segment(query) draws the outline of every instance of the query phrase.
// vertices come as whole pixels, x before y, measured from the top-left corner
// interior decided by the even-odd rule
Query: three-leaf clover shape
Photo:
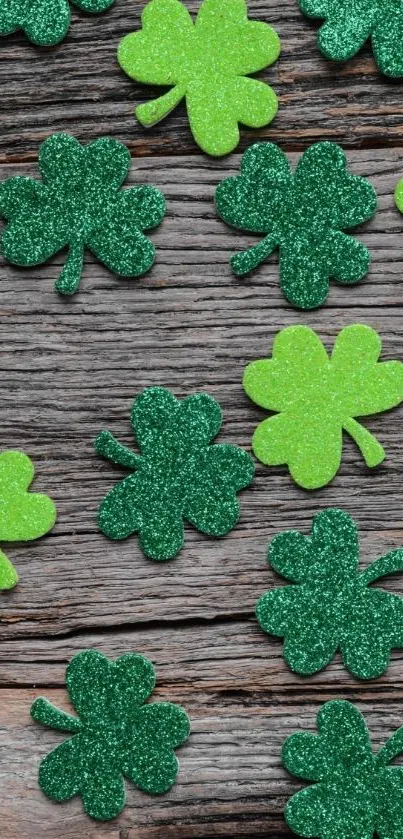
[[[402,0],[299,0],[300,9],[309,17],[324,19],[326,23],[319,29],[318,40],[319,48],[326,57],[338,61],[344,61],[357,54],[368,38],[371,38],[375,60],[381,72],[390,77],[403,77],[403,48],[402,43],[403,21],[403,7]]]
[[[275,117],[278,106],[277,97],[272,89],[261,81],[246,77],[273,63],[279,56],[280,44],[277,34],[266,23],[248,20],[246,0],[203,0],[194,24],[185,6],[178,0],[150,0],[142,14],[142,30],[128,35],[119,44],[118,61],[122,68],[131,78],[146,84],[170,86],[171,90],[159,98],[137,107],[136,116],[143,125],[150,126],[160,121],[186,97],[186,106],[192,134],[197,143],[208,155],[219,156],[232,152],[239,141],[239,123],[255,128],[264,126]]]
[[[320,306],[327,299],[330,277],[343,284],[357,283],[367,273],[370,263],[370,254],[363,244],[343,232],[371,218],[376,210],[377,200],[375,190],[366,179],[348,173],[345,153],[336,143],[322,142],[310,146],[301,157],[293,174],[287,158],[279,147],[271,143],[259,143],[252,146],[243,155],[240,175],[226,179],[219,184],[215,196],[217,212],[225,222],[237,228],[266,235],[256,246],[232,257],[231,264],[236,275],[244,275],[260,265],[275,249],[279,248],[280,285],[285,296],[296,308],[309,309]]]
[[[233,529],[239,517],[239,503],[235,493],[251,483],[255,470],[250,455],[238,447],[230,444],[211,444],[211,440],[218,434],[222,423],[222,414],[219,404],[209,395],[202,393],[178,400],[167,389],[150,386],[135,399],[131,415],[131,425],[140,450],[140,454],[131,451],[117,442],[109,432],[103,431],[96,439],[95,446],[98,453],[133,472],[106,495],[99,509],[98,524],[103,533],[112,539],[121,540],[135,532],[139,533],[140,544],[146,556],[159,561],[172,559],[182,547],[184,535],[183,518],[189,522],[201,532],[216,536],[223,536]]]
[[[335,700],[324,703],[317,716],[318,735],[307,732],[296,732],[285,740],[282,753],[283,762],[289,773],[313,783],[291,797],[286,805],[285,816],[288,825],[298,835],[323,839],[372,839],[375,832],[378,839],[400,839],[403,834],[403,809],[402,804],[403,766],[389,765],[392,760],[403,752],[403,727],[398,729],[377,753],[373,753],[368,730],[363,717],[359,710],[349,701]]]
[[[363,571],[358,571],[359,549],[357,529],[353,519],[342,510],[329,508],[313,517],[311,536],[307,537],[295,530],[278,534],[269,546],[268,561],[272,568],[293,584],[270,590],[259,599],[256,609],[257,618],[264,631],[272,635],[284,637],[284,658],[293,671],[306,676],[315,673],[327,666],[339,648],[345,666],[356,678],[365,679],[379,677],[388,667],[391,648],[403,647],[403,598],[369,585],[380,578],[397,571],[403,571],[403,549],[395,550],[376,560]]]
[[[128,149],[121,143],[105,136],[83,147],[74,137],[63,133],[53,135],[39,147],[39,167],[43,182],[27,177],[13,177],[0,184],[0,215],[9,221],[2,236],[1,245],[4,256],[12,263],[22,266],[31,266],[43,263],[67,245],[69,249],[68,258],[55,285],[56,290],[63,294],[72,294],[77,290],[82,272],[85,246],[110,270],[123,277],[136,277],[145,273],[155,261],[155,247],[143,232],[158,225],[165,214],[165,200],[161,192],[150,185],[121,189],[130,169],[131,158]]]
[[[118,816],[125,804],[125,788],[123,776],[131,780],[135,786],[147,793],[161,794],[169,790],[176,780],[179,766],[174,750],[188,739],[190,729],[188,717],[182,707],[166,702],[145,704],[155,688],[155,671],[150,661],[138,654],[124,654],[111,663],[99,651],[85,650],[72,658],[66,672],[66,687],[72,704],[79,715],[79,719],[56,708],[44,698],[38,698],[30,708],[33,719],[45,725],[75,735],[57,747],[42,760],[39,769],[39,785],[46,795],[59,803],[81,795],[85,812],[96,820],[108,820]]]
[[[34,467],[29,457],[20,451],[6,451],[0,454],[0,540],[5,542],[34,540],[47,533],[54,525],[56,518],[56,509],[54,503],[48,496],[27,491],[34,478]],[[9,589],[14,587],[18,581],[18,575],[13,565],[4,553],[0,550],[0,589]]]
[[[7,35],[21,29],[35,45],[48,46],[55,45],[63,40],[69,28],[71,20],[71,13],[68,0],[2,0],[0,11],[0,35]],[[96,13],[103,12],[113,4],[115,0],[70,0],[75,6],[87,12]]]
[[[389,410],[403,401],[403,364],[399,361],[378,362],[382,344],[379,335],[367,325],[357,324],[345,328],[338,334],[330,358],[316,333],[306,326],[292,326],[284,329],[275,336],[272,358],[255,361],[246,366],[243,381],[244,389],[250,398],[261,407],[278,413],[259,424],[253,436],[252,445],[255,455],[262,463],[273,466],[287,464],[293,480],[305,489],[314,489],[324,486],[332,480],[340,466],[344,430],[351,436],[359,448],[368,467],[376,467],[385,457],[384,449],[373,435],[354,418]]]

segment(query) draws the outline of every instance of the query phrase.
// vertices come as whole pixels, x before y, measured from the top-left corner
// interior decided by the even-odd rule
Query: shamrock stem
[[[80,732],[81,727],[80,720],[55,707],[45,699],[40,697],[36,699],[31,707],[31,716],[34,720],[54,729],[74,733]]]
[[[231,259],[231,265],[236,275],[241,276],[246,274],[258,266],[270,255],[277,245],[277,241],[272,236],[267,236],[257,245],[245,251],[235,255]]]
[[[19,579],[18,574],[16,570],[10,561],[4,553],[0,550],[0,590],[8,590],[13,588],[17,584]]]
[[[378,767],[384,767],[403,752],[403,727],[400,727],[389,739],[378,753],[376,756],[375,760]]]
[[[131,470],[136,470],[139,466],[141,461],[141,457],[127,448],[117,441],[109,431],[102,431],[96,438],[94,444],[96,452],[105,458],[118,465],[123,466]]]
[[[364,458],[365,462],[368,467],[374,467],[380,464],[385,459],[385,452],[383,448],[374,436],[364,427],[351,417],[343,423],[344,430],[351,436],[359,448]]]
[[[67,260],[55,285],[55,289],[61,294],[67,295],[71,295],[76,292],[80,282],[83,268],[83,255],[84,251],[82,239],[77,239],[70,243],[69,254]]]
[[[186,94],[186,85],[177,85],[162,96],[137,107],[135,111],[136,117],[143,126],[148,127],[153,125],[159,122],[175,108]]]
[[[403,571],[403,549],[397,549],[374,561],[361,575],[361,579],[364,584],[368,585],[382,577],[399,571]]]

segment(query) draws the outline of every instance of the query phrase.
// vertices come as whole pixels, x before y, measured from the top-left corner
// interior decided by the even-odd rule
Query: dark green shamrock
[[[139,277],[150,268],[155,258],[155,247],[142,232],[158,225],[165,214],[165,201],[161,192],[152,186],[121,188],[129,172],[131,160],[129,150],[121,143],[106,137],[93,142],[85,148],[74,138],[66,134],[55,134],[42,144],[39,151],[39,167],[43,182],[26,177],[13,177],[0,184],[0,215],[9,221],[0,242],[5,258],[20,267],[42,264],[68,244],[69,256],[54,288],[62,294],[73,294],[77,289],[82,275],[84,248],[89,248],[100,261],[117,274],[126,277]]]
[[[377,204],[376,194],[371,184],[362,177],[350,175],[347,171],[345,154],[338,144],[323,142],[313,145],[303,154],[293,174],[286,156],[279,147],[271,143],[255,144],[246,151],[242,159],[240,176],[225,179],[217,188],[215,198],[218,214],[229,224],[241,229],[267,235],[258,245],[233,257],[231,261],[234,272],[239,275],[248,273],[264,261],[278,247],[280,251],[280,284],[284,294],[291,303],[302,309],[310,309],[321,305],[326,300],[329,290],[329,278],[344,284],[356,283],[368,272],[371,258],[366,247],[343,231],[371,218],[375,212]]]
[[[1,0],[0,7],[0,35],[7,35],[18,30],[23,30],[30,41],[37,45],[46,46],[54,45],[62,41],[67,33],[71,20],[71,14],[68,0]],[[75,6],[87,12],[96,13],[103,12],[113,4],[115,0],[70,0]]]
[[[235,494],[252,482],[254,466],[250,455],[236,446],[227,444],[211,445],[211,441],[219,432],[222,422],[221,408],[213,398],[204,393],[190,396],[180,402],[165,388],[151,387],[144,390],[135,400],[131,415],[131,424],[141,452],[137,454],[118,443],[108,431],[101,432],[95,442],[97,453],[134,472],[106,495],[99,509],[98,524],[103,533],[112,539],[121,540],[138,531],[142,549],[149,558],[161,561],[173,558],[181,549],[183,542],[183,518],[188,521],[201,532],[216,536],[223,536],[233,529],[239,517],[239,503]]]
[[[158,794],[168,791],[176,781],[179,765],[174,750],[188,739],[190,729],[188,717],[181,707],[167,702],[145,704],[155,687],[155,671],[150,661],[138,654],[124,654],[111,664],[102,653],[86,649],[71,660],[66,673],[66,686],[71,702],[79,714],[79,719],[59,710],[45,699],[39,697],[30,708],[34,720],[52,728],[75,735],[57,747],[41,761],[39,772],[39,785],[47,796],[59,803],[81,795],[85,812],[96,820],[108,820],[116,817],[125,805],[124,775],[144,792]]]
[[[282,756],[285,767],[291,774],[314,783],[290,797],[285,810],[285,817],[288,825],[297,835],[321,839],[372,839],[375,833],[379,839],[400,839],[403,835],[403,766],[389,766],[391,761],[403,752],[403,727],[399,728],[375,755],[372,751],[370,737],[363,716],[355,706],[347,701],[336,700],[324,703],[317,716],[318,736],[308,732],[298,732],[288,737],[284,743]]]
[[[311,538],[291,530],[272,539],[269,549],[268,560],[274,570],[293,583],[267,592],[257,603],[256,615],[264,632],[285,638],[283,656],[293,671],[305,675],[316,673],[328,664],[339,648],[345,666],[356,677],[364,679],[379,677],[388,667],[391,648],[403,647],[403,598],[369,585],[385,575],[403,570],[403,549],[395,550],[376,560],[363,571],[358,571],[359,546],[356,526],[352,518],[341,510],[328,509],[313,518]]]
[[[338,61],[344,61],[357,54],[368,38],[371,38],[375,60],[381,72],[390,77],[403,77],[403,0],[299,0],[300,9],[309,17],[325,19],[325,24],[319,29],[318,42],[319,48],[326,57]]]

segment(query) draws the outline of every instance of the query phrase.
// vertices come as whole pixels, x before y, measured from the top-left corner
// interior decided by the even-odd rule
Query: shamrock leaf
[[[69,28],[71,20],[71,14],[68,0],[2,0],[0,11],[0,35],[7,35],[18,30],[23,30],[31,42],[37,45],[48,46],[57,44],[63,40]],[[103,12],[113,4],[115,0],[70,0],[75,6],[87,12],[96,13]]]
[[[134,80],[147,84],[171,86],[171,90],[161,97],[137,108],[136,116],[143,125],[150,126],[162,120],[185,96],[191,131],[197,143],[209,155],[220,156],[231,152],[239,142],[239,123],[255,128],[264,126],[275,117],[278,106],[277,97],[272,89],[261,81],[246,77],[277,61],[280,51],[280,42],[274,30],[264,23],[248,20],[246,0],[203,0],[194,25],[185,6],[178,0],[150,0],[142,14],[142,30],[128,35],[119,44],[118,61],[124,71]]]
[[[363,717],[357,708],[348,701],[335,700],[324,703],[317,716],[318,735],[300,731],[285,739],[282,755],[284,765],[289,772],[298,777],[314,783],[292,796],[286,805],[285,816],[288,825],[297,835],[322,839],[372,839],[375,833],[379,839],[401,839],[403,832],[403,812],[402,803],[403,781],[403,767],[387,765],[403,751],[403,728],[398,729],[377,754],[373,754],[368,731]]]
[[[314,517],[310,537],[304,537],[300,532],[291,531],[280,534],[271,541],[268,560],[273,569],[293,583],[267,592],[258,600],[256,611],[258,621],[265,632],[284,638],[284,657],[292,671],[305,675],[316,673],[328,664],[339,648],[345,666],[355,676],[362,679],[375,678],[385,672],[388,666],[391,648],[403,647],[403,598],[368,586],[385,575],[403,570],[403,549],[396,550],[375,561],[362,572],[358,571],[359,548],[357,530],[353,519],[341,510],[328,509]]]
[[[403,48],[402,44],[403,24],[403,7],[402,0],[299,0],[300,9],[309,17],[325,19],[325,24],[319,29],[318,42],[319,48],[326,57],[338,61],[344,61],[357,54],[368,38],[371,38],[375,60],[381,72],[390,77],[403,77]]]
[[[30,708],[34,720],[55,729],[72,733],[73,737],[65,741],[42,760],[39,770],[39,785],[46,795],[58,802],[66,801],[77,795],[81,796],[85,812],[96,820],[108,820],[118,816],[125,804],[124,776],[131,780],[135,786],[147,793],[161,794],[169,790],[176,780],[179,766],[174,750],[188,739],[190,729],[188,717],[181,707],[170,703],[157,703],[145,704],[155,687],[155,673],[151,662],[138,654],[124,654],[111,664],[101,652],[86,650],[74,656],[66,671],[66,685],[70,700],[80,717],[75,717],[57,709],[45,699],[39,697]]]
[[[56,518],[56,510],[53,501],[47,496],[27,491],[34,478],[34,468],[32,462],[24,453],[17,451],[7,451],[0,454],[0,541],[27,541],[35,539],[47,533],[54,525]],[[9,589],[15,586],[18,581],[18,574],[8,558],[0,550],[0,589]]]
[[[278,247],[280,252],[280,285],[285,296],[294,305],[305,310],[320,306],[327,299],[330,277],[343,284],[357,283],[367,272],[370,264],[370,256],[366,246],[342,232],[372,217],[377,207],[376,194],[371,184],[363,178],[349,174],[346,169],[346,158],[342,149],[334,143],[323,142],[312,145],[302,156],[293,175],[286,157],[279,147],[271,143],[257,143],[246,151],[242,159],[240,176],[227,178],[217,188],[215,198],[217,212],[229,225],[257,233],[265,233],[266,237],[257,245],[231,258],[232,268],[237,275],[246,274],[258,266]]]
[[[314,489],[324,486],[331,481],[339,469],[342,451],[342,434],[343,430],[353,438],[359,448],[368,467],[375,467],[386,457],[383,448],[372,434],[354,419],[387,410],[399,404],[403,399],[403,364],[398,361],[378,362],[382,344],[379,335],[368,326],[357,324],[345,328],[338,334],[330,359],[317,334],[307,326],[294,326],[283,329],[274,339],[272,359],[254,361],[246,367],[243,380],[244,389],[249,397],[262,408],[279,413],[262,422],[254,433],[252,445],[256,457],[265,465],[287,464],[293,480],[305,489]]]
[[[117,442],[109,432],[104,431],[96,438],[95,447],[99,454],[134,472],[107,494],[99,509],[98,524],[103,533],[112,539],[121,540],[138,531],[142,549],[149,558],[162,561],[173,558],[181,549],[183,542],[183,518],[188,521],[201,532],[216,536],[223,536],[233,529],[239,517],[239,506],[236,493],[251,483],[254,471],[252,459],[246,452],[234,445],[210,445],[211,440],[219,433],[222,422],[222,414],[218,403],[206,394],[198,394],[179,401],[165,388],[151,387],[144,390],[134,402],[131,417],[133,433],[137,439],[141,454],[135,454]]]
[[[120,189],[130,169],[130,153],[123,144],[109,138],[102,138],[84,147],[74,138],[66,134],[55,134],[41,145],[39,153],[39,167],[44,183],[27,177],[13,177],[0,184],[0,215],[10,221],[3,234],[1,244],[4,255],[11,263],[22,266],[42,264],[68,244],[69,256],[54,288],[62,294],[72,294],[77,290],[82,273],[84,248],[88,247],[97,258],[112,271],[124,277],[136,277],[145,273],[154,262],[155,248],[143,232],[158,225],[165,214],[165,201],[161,192],[152,186],[145,186]]]

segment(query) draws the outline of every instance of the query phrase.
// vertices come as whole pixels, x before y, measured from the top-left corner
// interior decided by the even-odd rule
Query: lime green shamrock
[[[47,533],[54,525],[56,518],[56,510],[53,501],[47,496],[27,491],[34,478],[34,468],[32,462],[24,453],[17,451],[7,451],[0,454],[0,540],[8,542],[33,540]],[[12,589],[18,581],[18,575],[14,567],[4,553],[0,551],[0,589]]]
[[[68,0],[2,0],[0,11],[0,35],[7,35],[18,30],[23,30],[30,41],[37,45],[46,46],[54,45],[62,41],[67,33],[71,20],[71,14]],[[103,12],[113,4],[115,0],[70,0],[75,6],[87,12],[96,13]]]
[[[245,368],[243,383],[247,395],[261,407],[278,413],[262,422],[255,431],[252,443],[254,453],[262,463],[273,466],[287,464],[293,480],[305,489],[314,489],[324,486],[332,480],[340,466],[342,451],[342,431],[348,432],[358,446],[368,467],[376,467],[385,457],[385,451],[375,437],[354,419],[387,410],[398,405],[403,399],[403,365],[400,361],[378,362],[382,344],[379,335],[368,326],[357,324],[344,328],[337,336],[330,359],[316,332],[305,326],[294,326],[283,329],[274,339],[272,359],[254,361]]]
[[[325,19],[325,24],[319,29],[318,42],[319,48],[326,57],[338,61],[345,61],[357,54],[368,38],[371,38],[375,60],[381,72],[390,77],[403,77],[403,48],[402,44],[403,22],[403,0],[299,0],[300,9],[309,17]]]
[[[365,679],[378,677],[388,669],[391,648],[403,647],[403,598],[369,585],[388,574],[403,570],[403,549],[395,550],[376,560],[363,571],[358,571],[359,549],[357,529],[353,519],[342,510],[330,508],[316,515],[313,520],[311,536],[307,537],[296,531],[285,532],[275,537],[269,547],[268,560],[273,569],[293,583],[269,591],[259,599],[256,609],[258,621],[266,633],[284,638],[284,658],[293,671],[305,675],[316,673],[328,664],[339,648],[345,666],[356,678]]]
[[[398,182],[398,183],[395,190],[394,196],[396,205],[399,211],[403,214],[403,179]]]
[[[290,797],[285,810],[285,817],[288,825],[297,835],[321,839],[372,839],[375,833],[379,839],[401,839],[403,832],[403,766],[389,766],[391,761],[403,753],[403,727],[399,728],[377,753],[373,754],[368,730],[363,717],[357,708],[348,701],[335,700],[324,703],[317,716],[318,735],[306,732],[298,732],[285,739],[282,755],[284,765],[291,774],[314,783]]]
[[[150,0],[142,14],[142,30],[126,36],[119,45],[118,60],[123,70],[133,79],[146,84],[170,86],[171,90],[158,99],[139,106],[136,110],[137,119],[145,126],[153,125],[163,119],[185,96],[191,131],[197,143],[209,155],[220,156],[231,152],[239,142],[239,123],[255,128],[264,126],[275,117],[278,106],[277,97],[272,89],[261,81],[246,77],[277,61],[280,51],[280,42],[274,30],[264,23],[248,20],[246,0],[204,0],[194,25],[185,6],[178,0]]]
[[[329,292],[329,278],[344,284],[356,283],[366,275],[370,264],[370,254],[362,243],[343,232],[371,218],[376,210],[377,198],[374,188],[366,179],[348,173],[346,157],[342,149],[336,144],[322,141],[306,149],[293,174],[286,156],[279,147],[271,143],[259,143],[250,147],[242,158],[240,175],[223,180],[216,190],[215,199],[218,214],[229,224],[237,228],[267,235],[257,245],[232,257],[231,264],[237,276],[249,273],[264,261],[275,249],[279,248],[280,270],[280,285],[285,296],[296,308],[309,309],[323,305]]]
[[[72,295],[77,289],[82,275],[84,248],[88,247],[97,258],[112,271],[124,277],[137,277],[145,273],[155,261],[155,247],[142,232],[158,225],[165,214],[165,201],[161,192],[152,186],[121,188],[130,168],[131,159],[128,149],[121,143],[106,137],[97,140],[84,147],[72,136],[65,134],[55,134],[42,144],[39,151],[39,167],[44,183],[27,177],[13,177],[0,184],[0,215],[9,221],[1,239],[1,246],[5,257],[12,263],[22,266],[40,265],[67,245],[70,253],[54,288],[62,294]]]
[[[189,720],[182,707],[166,702],[145,704],[155,688],[155,671],[150,661],[138,654],[124,654],[111,663],[99,651],[85,650],[71,660],[66,673],[66,686],[70,699],[80,718],[68,714],[56,708],[44,698],[38,698],[31,707],[31,715],[34,720],[52,728],[72,733],[73,737],[65,741],[42,760],[39,770],[39,786],[48,797],[60,803],[80,794],[86,814],[97,820],[108,820],[116,817],[125,806],[125,788],[123,776],[131,780],[135,786],[147,793],[160,794],[169,790],[175,782],[179,768],[174,749],[187,741],[190,729]]]
[[[160,561],[171,559],[179,552],[183,543],[183,518],[203,533],[216,536],[223,536],[233,529],[239,517],[239,503],[235,494],[251,483],[255,471],[250,455],[236,446],[227,444],[210,444],[219,431],[222,423],[222,414],[218,403],[205,393],[194,395],[180,401],[164,388],[151,387],[144,390],[134,402],[131,418],[133,432],[138,442],[142,454],[137,454],[123,446],[107,431],[100,432],[95,442],[97,453],[134,472],[109,492],[102,502],[98,516],[98,524],[103,533],[112,539],[121,540],[135,532],[139,533],[141,548],[148,557]]]

